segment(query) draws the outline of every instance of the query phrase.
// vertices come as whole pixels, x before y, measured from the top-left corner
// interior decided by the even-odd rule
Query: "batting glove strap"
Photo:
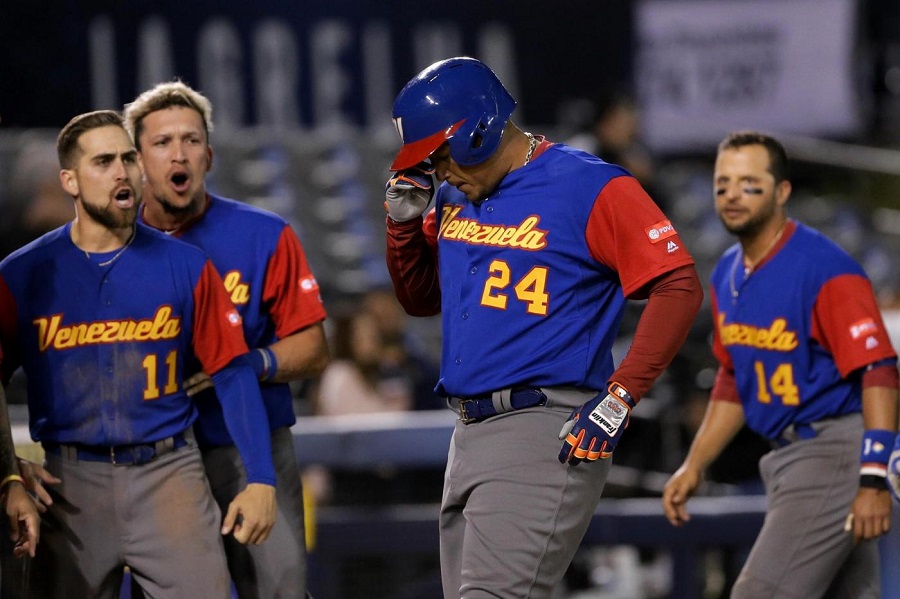
[[[434,170],[429,163],[424,162],[409,169],[396,172],[387,182],[385,188],[385,208],[392,219],[397,222],[405,222],[422,215],[430,203],[434,193]]]
[[[564,441],[558,457],[561,463],[577,464],[583,461],[592,461],[610,458],[624,430],[627,426],[631,410],[636,403],[624,387],[614,382],[609,385],[607,394],[598,396],[573,411],[569,419],[562,427],[558,438]]]

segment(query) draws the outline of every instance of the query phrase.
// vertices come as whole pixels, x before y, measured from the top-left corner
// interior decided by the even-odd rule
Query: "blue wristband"
[[[253,350],[250,354],[250,360],[254,373],[259,381],[264,382],[271,380],[275,375],[278,369],[277,360],[273,351],[267,347],[260,347]]]
[[[867,475],[886,476],[888,461],[895,441],[896,433],[890,430],[878,429],[871,429],[864,432],[862,440],[860,459],[861,465],[861,475]]]

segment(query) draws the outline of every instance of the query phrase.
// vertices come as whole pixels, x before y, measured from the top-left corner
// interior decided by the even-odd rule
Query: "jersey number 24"
[[[548,268],[543,266],[533,266],[513,287],[516,299],[525,303],[527,313],[543,316],[547,316],[549,297],[546,291]],[[507,290],[512,280],[511,269],[507,262],[498,259],[492,261],[489,267],[490,275],[486,281],[482,293],[481,304],[485,306],[503,310],[507,309],[508,295]]]

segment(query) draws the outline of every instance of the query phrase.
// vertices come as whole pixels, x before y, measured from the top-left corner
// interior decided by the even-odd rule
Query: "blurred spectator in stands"
[[[42,235],[72,220],[75,214],[72,199],[64,193],[59,184],[59,172],[54,139],[50,138],[33,137],[32,139],[23,139],[12,171],[10,212],[6,212],[9,218],[3,232],[0,250],[4,256]]]
[[[412,383],[399,366],[397,353],[398,349],[387,344],[376,316],[362,309],[338,315],[334,320],[332,332],[332,362],[327,366],[320,379],[315,395],[316,414],[321,415],[335,415],[408,410],[412,408],[413,402]]]
[[[364,418],[379,412],[401,412],[414,410],[414,389],[425,385],[416,381],[414,364],[410,365],[403,338],[405,326],[396,316],[392,307],[378,292],[372,292],[357,303],[337,312],[331,320],[330,342],[332,359],[312,391],[315,414],[323,416],[359,415]],[[304,488],[311,493],[316,505],[333,505],[342,506],[439,503],[444,469],[382,467],[372,471],[311,466],[303,471]],[[383,599],[420,595],[407,595],[420,584],[433,582],[438,570],[436,556],[427,555],[401,560],[378,556],[362,556],[347,565],[342,587],[344,596]],[[436,382],[436,376],[430,383],[432,388]]]
[[[409,326],[410,318],[402,308],[391,288],[378,288],[367,292],[362,299],[362,308],[374,317],[380,332],[383,346],[381,356],[381,367],[386,372],[401,372],[410,383],[413,395],[413,402],[411,409],[417,410],[436,409],[447,409],[446,401],[434,392],[440,374],[439,361],[431,357],[425,347],[423,340],[414,335]]]
[[[600,91],[593,103],[593,118],[586,130],[568,139],[565,143],[592,153],[607,162],[619,165],[627,169],[641,184],[663,211],[667,210],[667,202],[655,184],[656,165],[652,154],[640,140],[640,114],[637,104],[630,93],[620,88],[609,88]]]

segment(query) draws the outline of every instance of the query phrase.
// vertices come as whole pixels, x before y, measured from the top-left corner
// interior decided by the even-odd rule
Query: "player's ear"
[[[789,180],[783,180],[777,184],[775,189],[776,201],[779,206],[784,206],[788,200],[792,190],[792,186]]]
[[[59,174],[61,184],[65,192],[74,197],[79,196],[79,188],[77,178],[73,169],[62,169]]]
[[[208,172],[212,171],[214,153],[213,148],[210,144],[207,144],[207,156],[208,160],[207,171]]]

